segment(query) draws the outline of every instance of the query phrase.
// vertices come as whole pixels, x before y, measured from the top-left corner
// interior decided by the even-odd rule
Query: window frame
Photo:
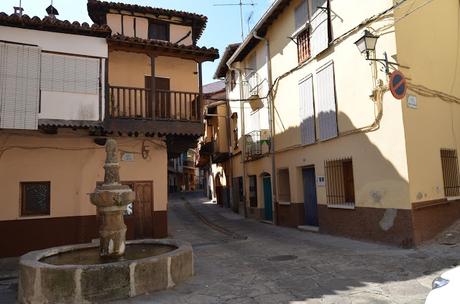
[[[278,191],[278,195],[279,203],[291,203],[292,198],[290,186],[290,172],[289,168],[279,168],[277,171]],[[287,181],[287,191],[285,192],[282,191],[282,181]],[[287,172],[287,176],[281,176],[286,174]],[[287,199],[283,198],[287,197]]]
[[[327,206],[330,208],[335,208],[354,209],[356,205],[356,199],[355,178],[352,157],[345,157],[345,158],[326,160],[324,165],[324,169],[326,181],[326,196]],[[346,172],[350,172],[351,176],[346,177]],[[347,184],[352,185],[347,188]],[[352,198],[349,202],[349,198]]]
[[[28,181],[26,182],[20,182],[20,216],[23,217],[46,216],[50,216],[51,214],[51,182],[49,181]],[[26,196],[27,198],[26,190],[26,186],[29,185],[36,185],[38,184],[43,184],[47,185],[48,190],[47,199],[47,210],[46,210],[42,213],[38,213],[26,209]]]
[[[149,19],[148,26],[148,39],[150,40],[154,40],[165,41],[170,42],[171,35],[170,34],[170,23],[161,21],[154,19]],[[151,28],[154,26],[165,26],[166,32],[166,39],[155,38],[151,37],[154,35],[151,35]]]
[[[456,149],[452,149],[442,148],[440,151],[441,168],[442,172],[443,184],[444,196],[447,198],[455,198],[460,196],[460,174],[458,158],[458,154]],[[452,180],[446,180],[446,176],[452,178]],[[452,163],[448,165],[448,161],[452,161]],[[457,181],[454,180],[456,177]],[[455,186],[454,184],[458,184]]]

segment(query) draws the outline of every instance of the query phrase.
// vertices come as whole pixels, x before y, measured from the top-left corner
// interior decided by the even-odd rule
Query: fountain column
[[[99,231],[100,239],[100,254],[101,258],[112,259],[116,259],[122,257],[125,251],[126,231],[126,226],[124,222],[124,213],[128,205],[135,200],[135,193],[127,186],[120,184],[118,149],[116,140],[112,139],[108,139],[105,146],[106,150],[106,160],[104,166],[105,174],[104,179],[104,183],[96,188],[95,192],[90,194],[91,203],[97,207],[98,212],[101,217],[102,221]]]

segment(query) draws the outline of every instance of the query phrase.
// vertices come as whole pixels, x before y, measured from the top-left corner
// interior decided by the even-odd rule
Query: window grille
[[[297,36],[297,44],[298,60],[299,65],[309,59],[311,54],[310,49],[310,29],[308,26],[307,29],[306,29]]]
[[[325,163],[327,204],[331,206],[338,205],[354,207],[355,203],[354,182],[352,159],[350,158],[344,158],[346,159],[330,160],[326,161]]]
[[[460,196],[460,181],[458,161],[457,152],[456,150],[448,149],[441,149],[441,156],[442,168],[444,187],[445,197],[451,197]]]
[[[21,182],[21,216],[31,216],[50,215],[50,182]]]

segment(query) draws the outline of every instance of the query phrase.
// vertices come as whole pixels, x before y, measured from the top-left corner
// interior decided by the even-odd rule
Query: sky
[[[231,43],[241,42],[241,32],[239,6],[217,6],[214,4],[237,4],[240,0],[113,0],[112,1],[119,2],[187,11],[202,14],[208,16],[208,22],[204,34],[198,42],[199,46],[213,47],[218,48],[221,56],[227,45]],[[84,22],[92,23],[88,16],[86,6],[87,0],[54,0],[53,4],[60,13],[58,18],[64,20]],[[244,34],[247,35],[248,31],[248,24],[247,20],[252,12],[252,17],[249,25],[253,27],[270,5],[273,0],[245,0],[246,3],[253,3],[256,5],[244,6],[243,18],[244,22]],[[42,18],[46,15],[45,9],[51,2],[51,0],[22,0],[22,6],[24,9],[24,13],[30,16],[38,16]],[[203,63],[203,83],[206,84],[214,81],[213,76],[219,61],[219,59],[211,63]],[[20,0],[0,0],[0,11],[10,14],[13,14],[13,6],[18,6]]]

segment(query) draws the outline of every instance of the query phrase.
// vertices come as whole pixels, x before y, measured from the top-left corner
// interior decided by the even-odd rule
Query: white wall
[[[43,51],[47,51],[81,55],[108,58],[108,47],[105,38],[92,37],[79,35],[67,34],[34,30],[11,27],[4,26],[0,26],[0,39],[7,42],[13,42],[27,44],[38,45]]]

